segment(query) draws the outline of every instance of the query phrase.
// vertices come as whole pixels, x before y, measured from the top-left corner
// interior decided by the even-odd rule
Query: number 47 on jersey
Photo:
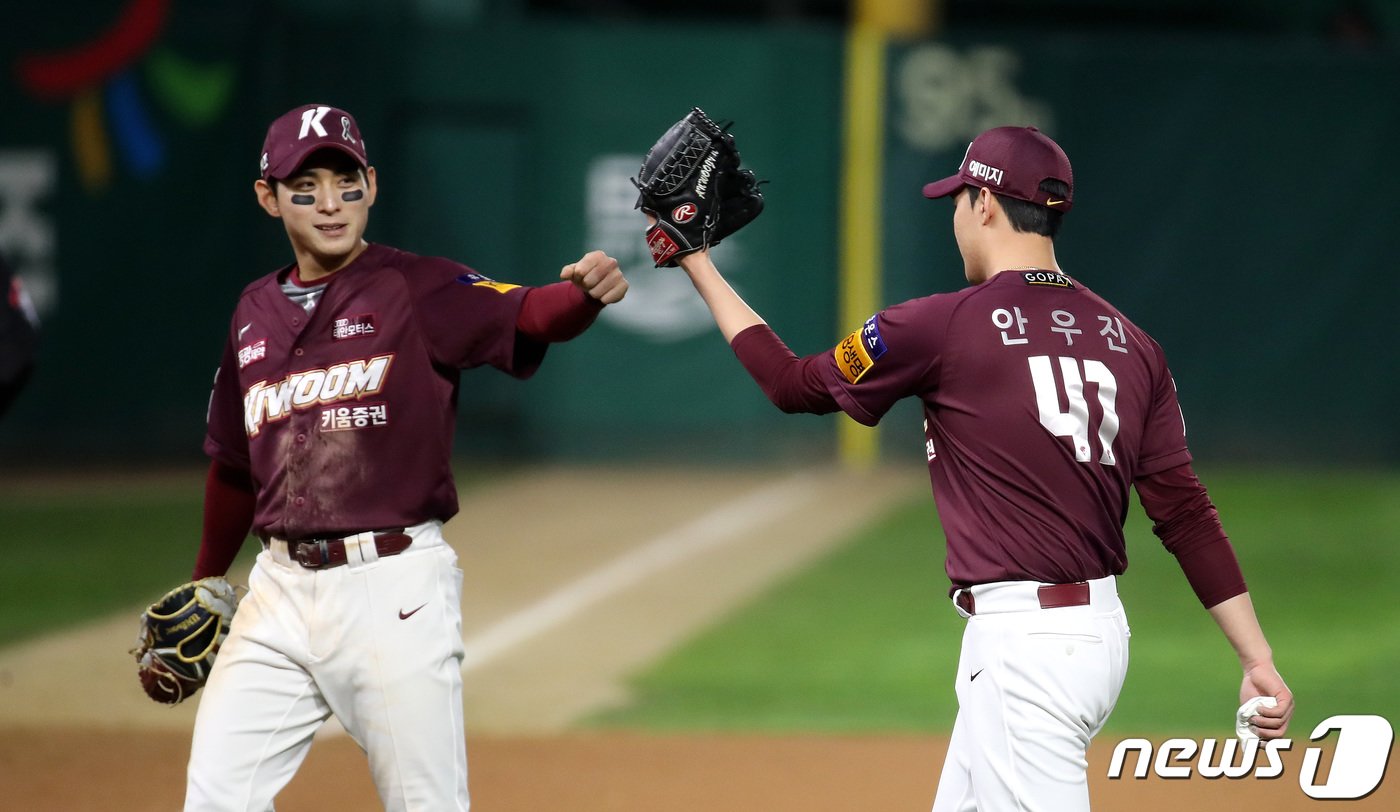
[[[1041,424],[1054,435],[1071,438],[1077,462],[1091,462],[1089,407],[1084,395],[1085,381],[1097,384],[1098,398],[1103,417],[1096,433],[1102,450],[1097,462],[1105,465],[1115,465],[1116,461],[1112,448],[1120,423],[1115,404],[1117,390],[1116,379],[1105,364],[1096,360],[1065,357],[1033,356],[1028,359]],[[1060,409],[1061,399],[1052,364],[1057,360],[1064,383],[1064,394],[1068,404],[1068,411]]]

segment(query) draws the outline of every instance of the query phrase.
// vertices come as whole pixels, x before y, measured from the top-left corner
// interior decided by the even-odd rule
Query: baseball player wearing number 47
[[[1292,696],[1276,669],[1232,548],[1206,491],[1193,472],[1175,387],[1160,346],[1119,311],[1060,268],[1054,250],[1055,236],[1075,197],[1070,163],[1059,145],[1033,127],[998,127],[976,137],[956,174],[924,186],[926,198],[951,198],[953,229],[970,287],[900,303],[876,313],[832,350],[799,359],[726,283],[704,248],[678,258],[743,365],[777,407],[789,412],[843,412],[872,426],[902,397],[918,397],[925,413],[922,445],[947,543],[946,569],[953,605],[967,621],[956,678],[959,710],[933,808],[937,812],[1088,809],[1086,749],[1117,701],[1127,668],[1129,630],[1115,580],[1127,567],[1123,530],[1129,487],[1135,487],[1157,533],[1239,657],[1244,672],[1239,698],[1273,697],[1249,719],[1252,731],[1264,739],[1284,736],[1293,708]]]
[[[595,251],[563,267],[557,284],[529,288],[497,281],[450,260],[418,256],[363,239],[379,187],[357,124],[348,112],[325,105],[305,105],[278,117],[268,128],[255,190],[259,206],[284,224],[295,262],[248,285],[237,303],[211,397],[205,450],[213,459],[206,485],[204,532],[193,577],[224,575],[250,528],[263,546],[207,681],[195,723],[184,809],[266,811],[305,758],[315,731],[334,714],[365,752],[381,802],[387,810],[465,810],[469,808],[462,700],[461,572],[441,528],[459,509],[449,462],[463,369],[486,365],[523,379],[538,369],[549,343],[570,340],[590,326],[603,306],[621,299],[628,288],[615,260]]]

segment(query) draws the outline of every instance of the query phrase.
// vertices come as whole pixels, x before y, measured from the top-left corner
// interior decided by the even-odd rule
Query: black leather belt
[[[346,537],[326,539],[315,539],[287,542],[291,558],[303,567],[309,569],[328,569],[347,564]],[[380,558],[396,555],[407,549],[412,543],[411,537],[401,529],[374,533],[374,544]]]

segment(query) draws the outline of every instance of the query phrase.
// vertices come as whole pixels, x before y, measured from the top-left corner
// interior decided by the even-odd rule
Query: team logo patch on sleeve
[[[834,359],[838,368],[849,383],[855,384],[865,375],[878,359],[884,355],[888,349],[879,331],[878,315],[870,317],[860,329],[847,336],[834,350]]]
[[[475,272],[470,272],[456,277],[457,282],[467,285],[492,289],[500,293],[504,293],[521,286],[514,284],[504,283],[498,282]]]

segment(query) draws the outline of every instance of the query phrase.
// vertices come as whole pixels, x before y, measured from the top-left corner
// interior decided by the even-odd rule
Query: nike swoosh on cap
[[[1057,200],[1052,198],[1048,198],[1046,202],[1046,206],[1056,206],[1066,201],[1063,200]]]

